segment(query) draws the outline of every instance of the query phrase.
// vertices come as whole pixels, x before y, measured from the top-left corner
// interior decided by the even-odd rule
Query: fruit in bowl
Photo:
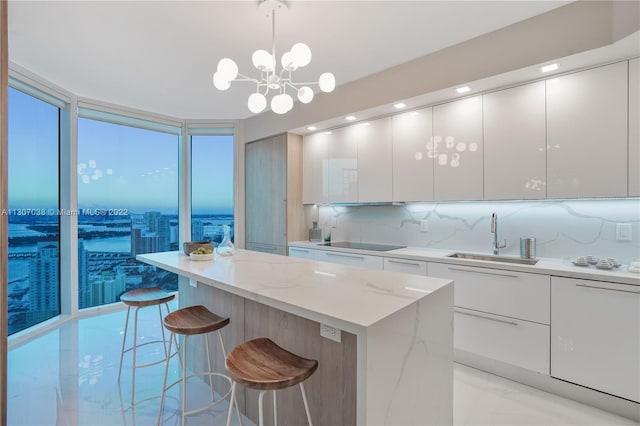
[[[209,254],[213,253],[214,247],[214,243],[207,241],[197,241],[193,242],[183,242],[183,249],[184,253],[188,256],[194,252],[198,252],[198,254]]]

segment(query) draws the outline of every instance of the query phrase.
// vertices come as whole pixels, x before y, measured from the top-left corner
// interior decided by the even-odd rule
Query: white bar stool
[[[170,357],[167,357],[164,374],[160,408],[158,416],[158,424],[161,423],[166,391],[178,383],[182,383],[181,394],[181,424],[185,425],[185,416],[206,410],[224,401],[231,393],[232,379],[224,374],[211,371],[211,362],[208,333],[217,331],[223,357],[227,357],[220,329],[229,324],[229,318],[222,318],[201,305],[183,308],[175,311],[164,317],[164,325],[171,333],[169,344],[169,354],[176,334],[183,335],[181,365],[181,377],[167,386],[166,384]],[[209,371],[186,375],[186,356],[187,338],[193,335],[204,335],[208,366]],[[186,407],[187,393],[186,395],[187,380],[192,377],[208,376],[211,395],[211,402],[201,407],[187,411]],[[214,375],[220,377],[228,381],[230,385],[229,391],[216,400],[214,395],[213,380]],[[236,402],[236,412],[241,426],[242,420]],[[229,409],[234,405],[231,401]]]
[[[123,361],[125,353],[132,351],[132,382],[131,405],[134,406],[136,369],[147,367],[165,362],[168,355],[164,329],[162,326],[162,305],[164,304],[167,314],[170,313],[168,302],[174,299],[175,295],[166,292],[157,287],[130,290],[124,293],[120,297],[121,302],[128,306],[124,331],[118,375],[118,383],[120,383]],[[162,333],[162,340],[149,341],[138,344],[137,340],[138,336],[138,313],[140,309],[149,306],[158,306],[159,318],[159,323]],[[164,353],[164,357],[158,360],[139,365],[136,364],[137,360],[137,349],[143,346],[163,343]],[[132,307],[135,307],[133,334],[133,339],[132,346],[125,349],[129,323],[130,311]]]
[[[299,384],[309,426],[312,426],[311,418],[308,403],[302,382],[311,376],[318,367],[318,361],[304,358],[294,354],[282,348],[267,338],[258,338],[244,343],[233,349],[226,358],[226,367],[233,381],[231,389],[231,399],[227,421],[227,426],[230,425],[232,406],[235,402],[236,383],[238,383],[248,388],[259,390],[259,426],[264,426],[263,411],[263,396],[266,391],[273,391],[274,423],[277,426],[276,390],[287,388]]]

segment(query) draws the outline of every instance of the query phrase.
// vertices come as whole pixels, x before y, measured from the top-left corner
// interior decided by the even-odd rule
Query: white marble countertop
[[[450,280],[374,270],[243,250],[239,250],[236,255],[229,257],[216,257],[211,261],[193,261],[179,251],[143,254],[136,256],[138,260],[255,301],[355,333],[359,332],[409,305],[450,284]]]
[[[289,246],[302,247],[362,254],[367,255],[427,261],[489,268],[552,275],[573,278],[587,279],[635,285],[640,286],[640,274],[627,271],[627,265],[609,270],[598,269],[593,266],[583,267],[573,265],[569,260],[545,258],[538,258],[538,262],[534,265],[516,264],[492,261],[452,258],[448,256],[457,251],[449,250],[409,247],[384,252],[367,250],[349,249],[328,246],[324,246],[320,243],[304,241],[289,242]],[[491,253],[476,253],[486,255]]]

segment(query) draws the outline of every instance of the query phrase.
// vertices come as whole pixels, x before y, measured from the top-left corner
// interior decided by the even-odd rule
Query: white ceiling
[[[237,61],[241,74],[256,75],[250,61],[252,52],[259,48],[271,50],[271,23],[255,1],[37,1],[15,0],[9,2],[9,61],[79,96],[179,118],[202,119],[241,119],[251,115],[246,106],[246,100],[254,87],[251,83],[234,82],[229,90],[221,93],[212,86],[211,77],[220,58],[229,57]],[[300,1],[288,2],[289,9],[276,14],[276,38],[278,57],[298,41],[307,42],[313,53],[313,59],[307,67],[293,73],[296,81],[312,81],[325,71],[333,72],[339,85],[428,54],[567,4],[568,1]]]

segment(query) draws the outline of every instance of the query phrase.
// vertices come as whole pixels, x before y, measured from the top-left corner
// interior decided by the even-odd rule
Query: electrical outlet
[[[631,224],[625,223],[617,223],[616,226],[616,241],[632,241],[632,228]]]
[[[341,341],[341,330],[321,323],[320,326],[320,334],[321,336],[333,341],[340,343]]]
[[[189,278],[189,285],[192,287],[197,288],[197,280],[192,278]]]
[[[428,225],[428,221],[427,219],[424,219],[420,220],[420,232],[428,232],[429,228]]]

